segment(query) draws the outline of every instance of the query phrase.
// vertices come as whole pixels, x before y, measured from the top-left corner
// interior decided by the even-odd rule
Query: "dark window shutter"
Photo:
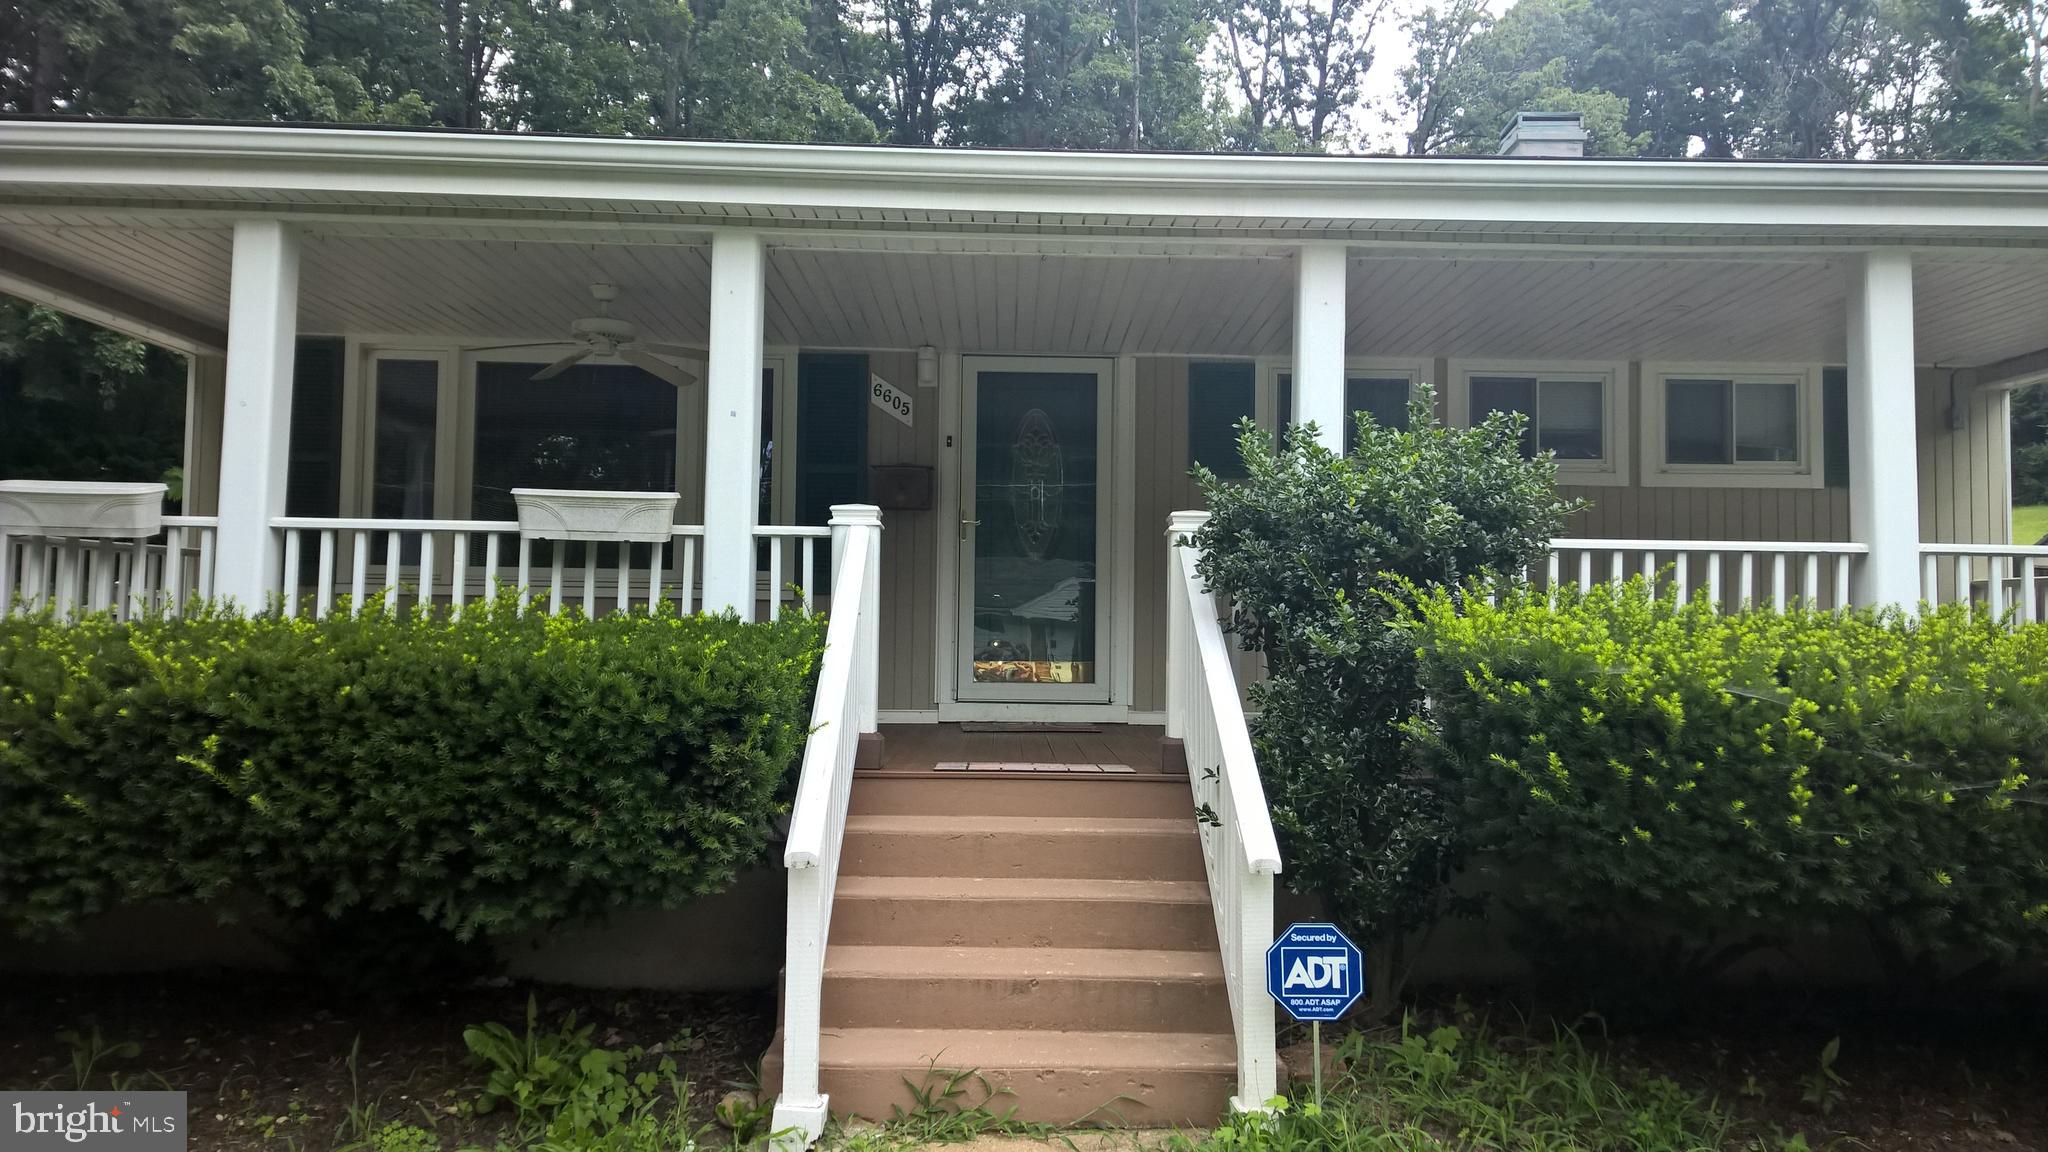
[[[1848,488],[1849,482],[1848,380],[1846,367],[1829,367],[1823,369],[1823,469],[1825,486],[1833,488]]]
[[[823,525],[829,520],[831,505],[862,502],[866,494],[868,383],[868,357],[855,354],[807,354],[799,357],[796,442],[795,523],[802,525]],[[820,554],[818,580],[829,588],[829,557]]]
[[[1236,423],[1255,414],[1255,369],[1250,362],[1198,361],[1189,365],[1188,418],[1188,467],[1202,463],[1223,478],[1242,478],[1247,470],[1236,446]]]
[[[287,515],[333,517],[340,513],[341,472],[342,382],[345,342],[334,338],[310,338],[298,340],[295,352],[285,510]]]

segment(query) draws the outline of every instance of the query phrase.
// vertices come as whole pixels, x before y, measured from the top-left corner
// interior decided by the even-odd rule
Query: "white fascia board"
[[[1180,230],[1271,229],[1325,220],[1339,227],[1389,218],[1471,222],[1902,230],[1929,236],[1980,230],[2048,232],[2048,167],[2008,166],[1094,153],[801,145],[177,124],[0,121],[0,195],[11,186],[59,186],[75,194],[94,189],[131,199],[177,199],[190,190],[274,194],[280,206],[317,212],[302,199],[326,192],[449,208],[439,197],[727,205],[763,223],[824,212],[879,224],[969,221],[1087,231],[1088,226],[1040,218],[1100,217],[1212,222]]]

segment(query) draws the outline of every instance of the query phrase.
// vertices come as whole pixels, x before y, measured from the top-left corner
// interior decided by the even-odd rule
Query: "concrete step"
[[[849,816],[842,848],[841,876],[898,876],[1082,878],[1204,881],[1205,874],[1195,820],[1144,818],[889,815]]]
[[[895,814],[1049,816],[1071,815],[1193,819],[1193,801],[1186,776],[1137,775],[1102,777],[1063,775],[1044,777],[921,771],[861,773],[853,784],[849,812],[856,815]]]
[[[1235,1086],[1235,1044],[1230,1034],[1096,1031],[846,1028],[827,1030],[821,1039],[821,1082],[835,1116],[887,1120],[896,1108],[911,1110],[917,1105],[906,1080],[935,1096],[951,1073],[974,1072],[959,1083],[965,1092],[948,1106],[968,1109],[983,1105],[998,1116],[1010,1110],[1021,1121],[1060,1124],[1086,1123],[1131,1127],[1212,1126],[1220,1121]],[[780,1085],[779,1045],[764,1068],[764,1085]]]
[[[1055,946],[1076,948],[1217,950],[1209,891],[1203,881],[893,876],[843,876],[838,880],[831,926],[832,945],[938,945],[1037,948]]]
[[[1153,1032],[1231,1031],[1227,991],[1218,952],[1129,949],[862,946],[833,944],[827,950],[822,1017],[836,1027],[866,1028],[1029,1029]]]

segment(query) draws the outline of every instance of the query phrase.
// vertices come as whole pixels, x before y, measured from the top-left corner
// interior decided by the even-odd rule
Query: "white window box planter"
[[[0,480],[0,534],[50,538],[146,538],[156,535],[162,528],[162,506],[168,489],[161,483],[125,483],[70,481]]]
[[[670,539],[673,528],[673,513],[680,496],[676,493],[583,491],[513,488],[521,536],[541,539],[662,543]]]

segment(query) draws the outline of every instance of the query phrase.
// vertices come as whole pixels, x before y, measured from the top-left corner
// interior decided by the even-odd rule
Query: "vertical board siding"
[[[882,554],[880,581],[880,658],[879,708],[893,710],[929,710],[936,707],[935,684],[937,639],[934,622],[940,527],[952,518],[941,511],[883,511]],[[881,411],[869,411],[867,450],[868,465],[907,464],[936,467],[941,433],[936,390],[916,387],[916,351],[870,352],[869,370],[914,398],[915,426],[908,427]]]
[[[1133,688],[1131,709],[1142,712],[1163,711],[1167,625],[1165,525],[1170,512],[1202,508],[1200,490],[1187,474],[1188,398],[1189,361],[1182,358],[1147,358],[1136,360],[1136,424],[1129,447],[1136,452],[1135,475],[1134,554]]]
[[[2011,543],[2007,419],[2003,393],[1964,390],[1959,397],[1964,427],[1949,428],[1950,372],[1944,369],[1922,369],[1917,373],[1916,404],[1921,539],[1926,542],[1957,543]]]

